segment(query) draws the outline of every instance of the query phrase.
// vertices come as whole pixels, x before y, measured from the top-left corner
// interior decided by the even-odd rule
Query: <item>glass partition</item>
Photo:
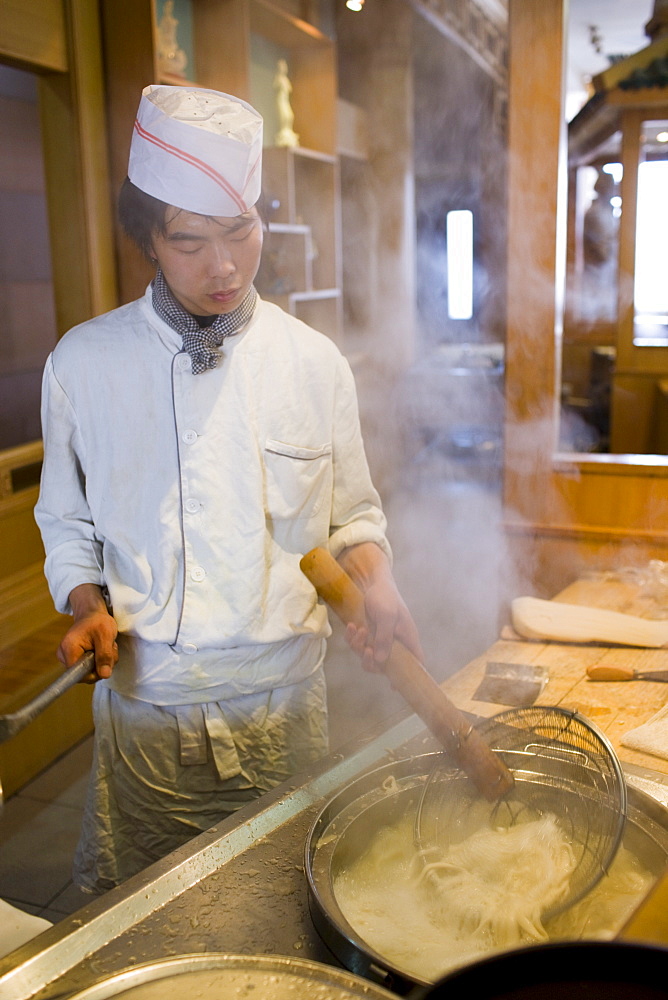
[[[635,347],[668,346],[668,253],[666,241],[668,230],[668,120],[644,120],[641,125],[637,191],[637,206],[634,284],[634,321],[633,340]]]
[[[668,117],[625,106],[617,111],[599,102],[600,118],[575,119],[569,128],[569,175],[565,306],[561,348],[561,410],[559,448],[562,453],[668,455],[668,431],[664,431],[668,410],[668,256],[665,234],[668,230]]]

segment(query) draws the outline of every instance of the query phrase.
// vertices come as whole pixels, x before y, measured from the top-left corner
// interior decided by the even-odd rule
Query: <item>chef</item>
[[[156,268],[144,297],[69,330],[47,361],[43,384],[44,467],[36,516],[46,548],[46,574],[56,608],[74,617],[57,654],[69,666],[87,649],[95,651],[95,753],[74,873],[77,886],[98,893],[118,884],[327,752],[327,721],[323,661],[329,628],[326,611],[299,567],[300,557],[315,546],[327,546],[364,592],[368,629],[347,628],[347,638],[367,669],[381,670],[395,636],[421,656],[414,623],[392,580],[384,514],[371,481],[361,439],[354,383],[348,364],[331,341],[259,296],[254,287],[264,232],[257,204],[261,191],[262,119],[251,106],[229,95],[195,88],[148,86],[141,97],[119,209],[122,226]]]

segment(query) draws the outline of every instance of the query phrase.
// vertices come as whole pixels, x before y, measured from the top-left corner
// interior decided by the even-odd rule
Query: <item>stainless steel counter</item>
[[[323,760],[315,767],[269,793],[114,890],[101,896],[0,961],[0,1000],[50,1000],[72,994],[127,967],[172,956],[210,952],[251,955],[283,955],[341,966],[316,932],[309,913],[307,881],[304,870],[304,847],[309,828],[321,809],[336,792],[368,770],[396,760],[440,749],[417,716],[405,712],[380,729]],[[624,763],[627,781],[668,808],[668,777],[652,769]]]
[[[439,749],[416,715],[401,714],[383,732],[378,731],[327,758],[299,778],[276,789],[117,888],[98,898],[0,961],[0,1000],[22,1000],[34,996],[39,1000],[68,995],[129,966],[177,955],[207,952],[238,954],[276,954],[318,961],[341,967],[315,931],[309,915],[307,881],[304,872],[304,845],[310,825],[331,794],[369,769],[399,758]]]

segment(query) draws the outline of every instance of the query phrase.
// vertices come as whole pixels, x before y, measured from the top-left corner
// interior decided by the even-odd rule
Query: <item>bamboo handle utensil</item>
[[[498,800],[513,787],[514,778],[499,756],[492,751],[465,717],[448,698],[417,658],[400,641],[395,641],[383,669],[392,684],[475,784],[478,790],[490,801]],[[351,622],[359,626],[366,625],[364,595],[326,549],[314,548],[301,559],[300,567],[319,595],[346,624]]]

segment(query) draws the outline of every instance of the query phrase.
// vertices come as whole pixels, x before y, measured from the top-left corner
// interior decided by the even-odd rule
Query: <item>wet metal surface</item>
[[[402,716],[384,732],[376,733],[325,759],[318,767],[300,776],[300,783],[284,784],[114,890],[108,892],[0,961],[0,999],[21,1000],[33,996],[40,1000],[70,995],[127,967],[172,956],[208,952],[251,955],[274,954],[341,965],[319,938],[309,915],[307,882],[304,872],[304,846],[311,823],[328,797],[364,771],[394,759],[438,748],[416,715]]]
[[[279,955],[342,967],[315,930],[309,913],[308,886],[304,870],[304,851],[308,830],[322,807],[336,791],[368,770],[391,761],[440,749],[416,715],[403,715],[383,732],[377,732],[329,757],[291,783],[284,784],[124,884],[92,902],[0,961],[0,1000],[47,1000],[69,996],[128,967],[176,956],[216,952],[241,955]],[[668,799],[668,777],[629,765],[628,780],[664,804]]]

